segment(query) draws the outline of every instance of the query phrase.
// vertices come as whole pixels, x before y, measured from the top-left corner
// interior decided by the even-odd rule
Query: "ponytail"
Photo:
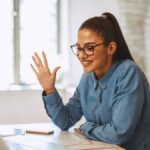
[[[134,60],[127,45],[123,35],[121,29],[117,20],[113,15],[107,12],[105,13],[103,13],[102,16],[105,16],[112,24],[115,31],[115,36],[116,34],[115,38],[116,36],[117,49],[114,55],[114,61],[118,60],[122,60],[129,59],[133,61],[134,61]]]

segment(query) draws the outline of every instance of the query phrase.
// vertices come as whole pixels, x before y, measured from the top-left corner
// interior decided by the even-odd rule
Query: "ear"
[[[108,48],[108,53],[109,55],[113,55],[115,52],[117,48],[117,46],[116,42],[110,42]]]

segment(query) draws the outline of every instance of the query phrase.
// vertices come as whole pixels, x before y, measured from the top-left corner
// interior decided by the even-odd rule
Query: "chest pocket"
[[[106,124],[110,122],[112,118],[112,108],[110,107],[101,107],[100,110],[100,119],[102,123],[102,124]]]

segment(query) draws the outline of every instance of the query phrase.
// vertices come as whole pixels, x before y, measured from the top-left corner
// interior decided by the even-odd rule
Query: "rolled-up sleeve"
[[[144,102],[144,90],[142,78],[139,72],[137,67],[132,66],[127,69],[128,70],[121,71],[120,75],[119,75],[117,80],[115,92],[112,98],[112,115],[111,120],[109,123],[101,125],[96,124],[92,122],[88,122],[88,121],[82,126],[81,130],[86,137],[90,139],[96,140],[100,140],[109,143],[118,144],[122,144],[126,142],[131,138],[133,133],[135,130],[140,119]]]

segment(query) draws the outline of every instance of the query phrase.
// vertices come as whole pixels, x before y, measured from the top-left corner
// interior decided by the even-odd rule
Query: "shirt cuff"
[[[57,90],[55,91],[51,94],[50,95],[46,95],[45,91],[43,91],[42,95],[44,102],[50,104],[51,105],[58,104],[56,103],[60,102],[61,98],[60,95],[59,95]]]

